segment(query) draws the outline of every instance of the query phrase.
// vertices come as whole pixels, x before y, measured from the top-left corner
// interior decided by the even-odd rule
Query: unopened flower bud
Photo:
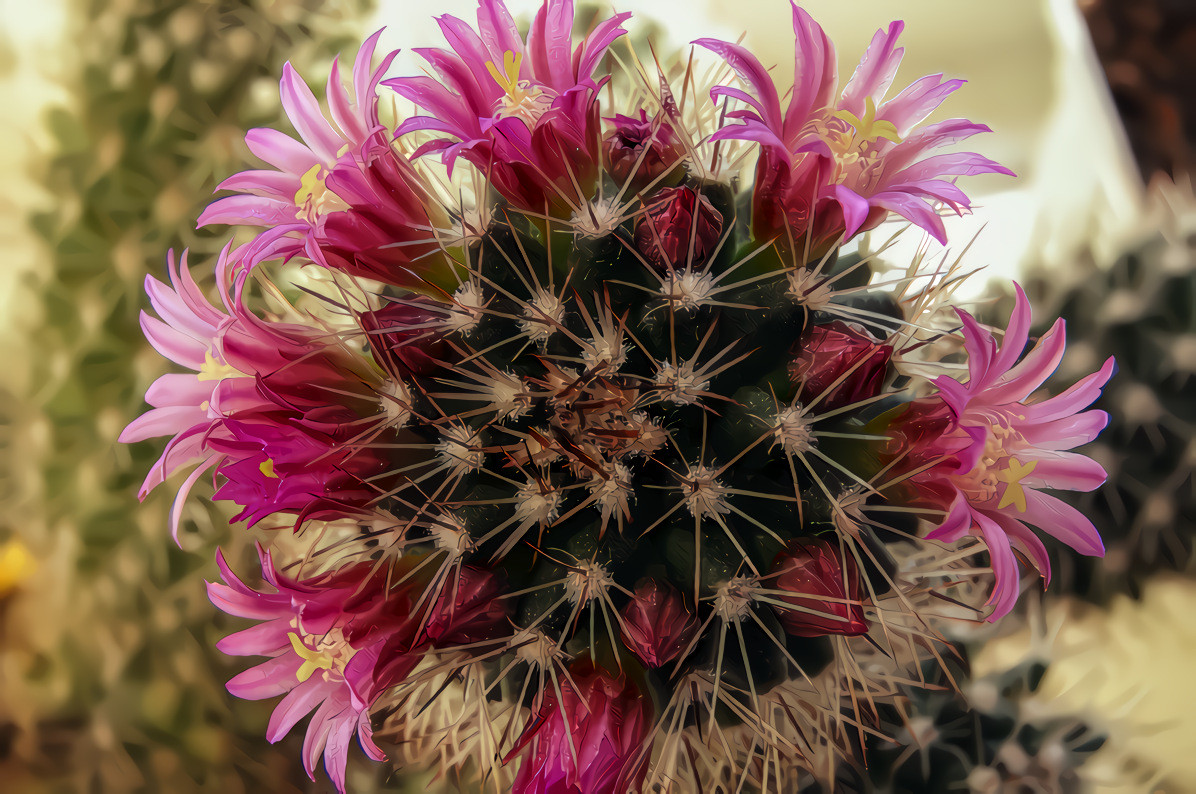
[[[705,264],[717,246],[723,230],[723,219],[708,199],[687,186],[660,190],[649,204],[646,212],[637,225],[635,231],[635,246],[646,260],[661,270],[669,269],[698,268]]]
[[[500,572],[466,565],[460,568],[459,576],[446,582],[431,612],[424,633],[434,646],[464,645],[492,638],[501,633],[506,626],[508,615],[507,599],[500,597],[506,593],[505,578]]]
[[[616,128],[602,141],[608,171],[620,188],[630,180],[629,191],[634,193],[650,185],[663,174],[677,167],[684,153],[668,123],[662,119],[649,119],[645,110],[639,110],[639,119],[629,116],[617,115],[611,120]]]
[[[686,606],[681,595],[675,588],[652,579],[645,579],[638,584],[633,597],[622,610],[622,639],[629,649],[648,667],[658,668],[672,661],[684,652],[699,628],[698,618]]]
[[[795,595],[777,597],[793,608],[773,607],[785,631],[793,636],[812,637],[834,634],[853,636],[866,633],[868,628],[859,595],[860,577],[854,557],[841,555],[837,544],[824,539],[806,538],[791,541],[773,563],[772,573],[776,575],[775,588]]]
[[[880,343],[864,331],[856,329],[838,320],[827,324],[813,326],[802,343],[800,351],[791,366],[791,378],[802,385],[802,400],[807,403],[819,397],[819,410],[830,410],[873,397],[879,393],[883,385],[893,347]]]
[[[362,328],[369,335],[367,340],[377,359],[394,375],[400,377],[429,374],[445,366],[445,360],[451,350],[444,340],[445,320],[448,311],[445,305],[424,296],[413,296],[389,304],[378,310],[363,313],[360,317]]]

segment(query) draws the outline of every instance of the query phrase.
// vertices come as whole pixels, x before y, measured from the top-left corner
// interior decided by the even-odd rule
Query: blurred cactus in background
[[[32,324],[4,358],[28,393],[0,395],[0,420],[8,453],[0,482],[6,507],[0,537],[15,531],[25,539],[37,564],[19,565],[17,546],[5,545],[0,598],[0,648],[4,683],[0,701],[0,776],[7,791],[293,791],[307,780],[296,762],[297,748],[272,749],[259,737],[267,714],[252,703],[222,706],[225,672],[211,643],[216,632],[200,580],[213,555],[186,553],[164,541],[165,499],[153,498],[138,508],[135,483],[154,458],[148,448],[113,449],[120,427],[141,407],[143,388],[162,365],[144,349],[136,317],[145,274],[163,272],[164,251],[173,246],[212,251],[211,236],[189,230],[219,178],[244,159],[241,131],[278,118],[276,78],[284,61],[325,65],[346,42],[360,37],[357,22],[368,11],[368,0],[274,0],[230,1],[76,0],[69,4],[71,50],[59,60],[71,101],[45,117],[52,157],[33,167],[55,206],[29,219],[47,253],[27,287]]]

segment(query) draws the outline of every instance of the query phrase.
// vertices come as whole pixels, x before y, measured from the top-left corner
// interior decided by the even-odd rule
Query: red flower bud
[[[776,589],[796,594],[792,596],[779,596],[780,600],[792,605],[793,609],[774,607],[784,630],[793,636],[812,637],[834,634],[853,636],[866,633],[868,628],[859,595],[860,581],[857,564],[852,556],[841,557],[837,543],[822,539],[808,538],[791,541],[773,563],[772,574],[779,574],[774,581]]]
[[[395,377],[429,374],[445,366],[452,349],[444,340],[444,321],[448,312],[448,306],[425,296],[411,296],[400,302],[393,302],[376,311],[362,313],[360,319],[361,325],[368,335],[367,339],[377,358]]]
[[[629,116],[617,115],[608,121],[615,123],[615,129],[607,135],[602,143],[608,171],[620,188],[630,180],[629,192],[634,193],[650,185],[663,174],[677,167],[684,153],[684,148],[677,143],[672,129],[665,120],[650,120],[644,110],[640,110],[638,119]]]
[[[621,612],[622,619],[621,636],[627,647],[648,667],[658,668],[677,658],[689,645],[699,628],[699,620],[686,606],[680,593],[670,585],[646,578],[638,584],[633,597]]]
[[[864,331],[857,330],[839,320],[828,324],[815,326],[809,331],[791,368],[791,376],[794,381],[802,383],[802,399],[808,402],[821,395],[846,373],[851,372],[819,401],[819,408],[829,410],[851,404],[874,396],[880,392],[893,351],[891,345],[881,344]]]
[[[660,190],[635,228],[635,243],[639,252],[649,262],[661,270],[668,268],[679,269],[689,266],[697,268],[705,264],[716,248],[723,230],[723,219],[708,199],[687,186]]]
[[[639,791],[646,773],[649,753],[640,752],[651,730],[652,705],[630,681],[615,678],[588,662],[574,664],[560,683],[563,702],[558,702],[554,688],[546,688],[537,717],[525,730],[508,759],[519,753],[522,759],[512,790],[516,794],[623,794],[629,791]]]
[[[508,616],[508,601],[500,597],[506,592],[505,579],[501,572],[469,566],[462,566],[456,579],[445,582],[425,627],[424,634],[436,646],[464,645],[493,638],[505,630]]]

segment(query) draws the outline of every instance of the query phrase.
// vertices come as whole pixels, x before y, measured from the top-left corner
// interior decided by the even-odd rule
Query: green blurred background
[[[385,23],[390,47],[432,43],[431,12],[471,13],[472,0],[427,5],[400,0],[290,0],[155,2],[151,0],[0,0],[0,234],[5,258],[0,266],[0,504],[0,790],[19,792],[329,791],[327,782],[309,783],[298,761],[301,732],[272,747],[262,739],[271,704],[236,702],[222,687],[238,666],[214,651],[215,640],[233,627],[206,602],[202,579],[213,577],[217,542],[243,561],[253,536],[227,530],[219,513],[196,504],[178,549],[165,530],[166,488],[139,505],[134,492],[160,447],[115,445],[119,430],[142,409],[141,394],[164,365],[144,342],[136,321],[144,275],[162,275],[166,249],[187,246],[201,259],[219,248],[223,236],[195,232],[193,222],[220,180],[250,161],[240,137],[249,126],[281,126],[276,79],[288,59],[312,82],[326,78],[330,59]],[[1112,351],[1124,359],[1122,375],[1106,401],[1114,422],[1099,451],[1114,479],[1086,508],[1101,513],[1112,553],[1109,566],[1085,569],[1063,559],[1052,595],[1036,598],[995,634],[975,637],[975,674],[999,673],[1030,657],[1052,662],[1041,686],[1019,706],[1028,718],[1076,712],[1110,737],[1081,770],[1083,788],[1106,792],[1196,792],[1196,674],[1196,590],[1189,575],[1194,496],[1196,345],[1196,207],[1186,182],[1191,163],[1196,65],[1196,4],[1182,0],[1012,0],[1002,4],[812,0],[805,4],[837,41],[845,75],[875,29],[897,15],[907,19],[905,80],[939,69],[972,81],[947,108],[994,126],[980,148],[1020,172],[1017,185],[985,183],[975,215],[949,226],[956,241],[977,238],[967,262],[1029,283],[1043,315],[1063,312],[1072,321],[1072,375]],[[784,74],[792,57],[787,5],[779,0],[710,0],[695,6],[668,0],[618,3],[655,18],[674,45],[703,34],[746,39]],[[423,789],[426,775],[404,780],[361,763],[349,778],[357,791]],[[969,294],[997,318],[1002,297],[981,274]]]

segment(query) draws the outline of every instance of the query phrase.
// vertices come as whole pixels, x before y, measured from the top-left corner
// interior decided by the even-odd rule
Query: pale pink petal
[[[245,134],[245,143],[253,155],[277,169],[299,177],[306,173],[313,166],[322,162],[320,158],[306,146],[280,131],[268,128],[252,128]]]
[[[322,682],[313,678],[300,684],[290,691],[279,703],[273,711],[267,728],[266,737],[269,742],[275,743],[285,736],[297,722],[313,710],[327,695],[327,686],[322,686]]]
[[[226,687],[229,692],[236,697],[247,700],[258,700],[275,697],[284,694],[298,685],[297,673],[303,661],[293,653],[288,653],[282,656],[271,659],[239,674],[227,682]]]
[[[303,140],[322,163],[331,165],[344,141],[333,130],[324,116],[314,95],[307,85],[288,62],[283,67],[280,83],[280,96],[283,107],[292,124]]]
[[[223,653],[230,656],[271,655],[289,648],[289,641],[287,636],[293,629],[287,620],[269,620],[226,636],[217,642],[216,647]]]
[[[892,122],[902,136],[908,134],[911,129],[923,120],[951,94],[967,81],[961,80],[950,80],[942,83],[943,74],[922,77],[906,88],[897,96],[883,104],[878,110],[877,117]]]
[[[1034,450],[1020,456],[1021,462],[1036,461],[1035,470],[1024,478],[1023,483],[1031,487],[1052,489],[1056,490],[1091,491],[1103,484],[1107,478],[1107,473],[1099,463],[1081,454],[1061,451]]]
[[[844,90],[838,106],[862,119],[865,112],[865,99],[870,97],[877,101],[884,96],[891,84],[901,63],[904,49],[896,46],[899,37],[904,28],[904,21],[893,21],[887,30],[878,30],[874,35],[864,55]]]
[[[1026,522],[1035,526],[1081,553],[1088,556],[1103,556],[1105,551],[1103,542],[1091,521],[1075,508],[1054,497],[1032,489],[1026,489],[1027,510],[1022,517]]]
[[[1100,370],[1082,379],[1064,392],[1044,401],[1023,406],[1022,411],[1029,421],[1037,423],[1058,419],[1075,413],[1087,407],[1099,397],[1101,391],[1113,373],[1115,365],[1114,359],[1110,356]]]
[[[1016,602],[1020,589],[1020,574],[1018,564],[1007,535],[1000,525],[989,516],[981,512],[976,512],[976,519],[983,539],[989,550],[990,564],[994,573],[994,588],[987,603],[995,608],[986,620],[994,622],[1009,613]]]
[[[792,2],[796,47],[793,95],[784,117],[784,137],[788,138],[801,130],[810,114],[831,104],[837,83],[837,63],[834,48],[823,30],[804,9]]]

